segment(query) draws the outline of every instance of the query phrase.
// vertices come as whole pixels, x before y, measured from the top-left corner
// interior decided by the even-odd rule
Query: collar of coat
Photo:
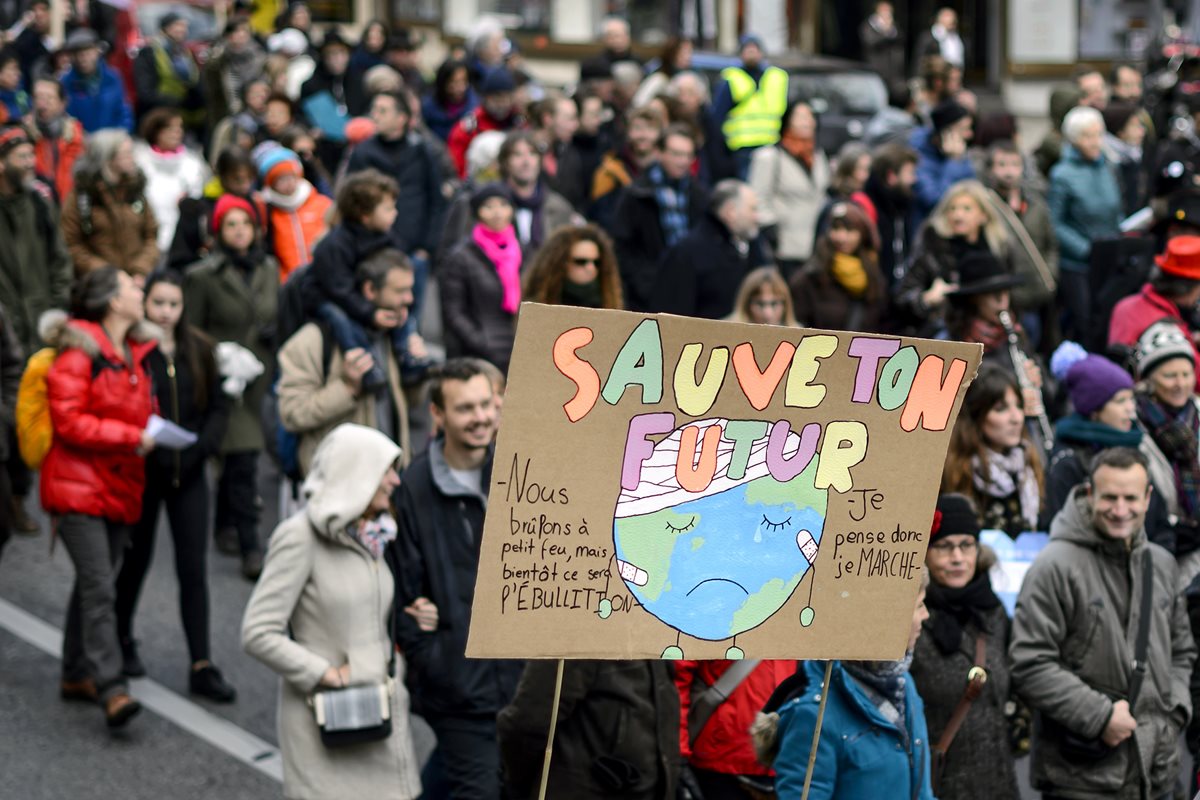
[[[78,348],[93,358],[100,356],[115,362],[124,362],[124,356],[118,353],[100,323],[71,318],[63,310],[53,309],[46,312],[39,318],[38,331],[43,341],[60,352],[72,348]],[[135,324],[126,335],[135,364],[156,347],[163,334],[161,328],[143,319]]]

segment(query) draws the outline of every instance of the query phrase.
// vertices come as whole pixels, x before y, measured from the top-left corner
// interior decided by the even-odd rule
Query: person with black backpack
[[[378,429],[400,445],[406,457],[410,452],[407,405],[401,384],[399,362],[388,331],[367,330],[369,346],[344,349],[326,324],[312,321],[299,329],[283,344],[278,357],[280,376],[277,387],[279,418],[282,428],[298,437],[297,462],[299,477],[307,473],[317,447],[329,432],[347,421]],[[393,313],[402,326],[413,301],[413,267],[405,254],[390,247],[373,254],[358,265],[355,276],[356,291],[377,309]],[[373,390],[364,385],[363,377],[378,363],[387,377],[385,385]]]

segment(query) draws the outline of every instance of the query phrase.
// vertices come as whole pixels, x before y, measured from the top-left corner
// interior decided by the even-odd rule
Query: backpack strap
[[[1129,705],[1130,713],[1134,713],[1134,707],[1136,703],[1146,675],[1150,629],[1151,625],[1154,576],[1152,554],[1148,546],[1143,556],[1142,589],[1133,663],[1133,674],[1131,678],[1127,701]]]
[[[758,666],[762,662],[758,659],[745,659],[732,662],[729,667],[714,684],[705,688],[703,692],[693,696],[688,713],[688,729],[689,741],[694,744],[708,721],[718,708]]]

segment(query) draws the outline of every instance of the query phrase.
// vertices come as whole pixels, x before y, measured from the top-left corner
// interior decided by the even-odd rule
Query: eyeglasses
[[[571,257],[571,263],[576,266],[586,266],[590,265],[599,266],[599,258],[587,258]]]
[[[978,547],[978,543],[976,539],[972,539],[959,543],[953,543],[945,540],[936,542],[929,545],[929,550],[935,550],[942,554],[949,554],[955,550],[959,551],[964,555],[969,555],[975,553]]]

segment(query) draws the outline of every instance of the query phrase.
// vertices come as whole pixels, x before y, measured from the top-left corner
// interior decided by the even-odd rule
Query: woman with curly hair
[[[941,491],[963,494],[973,501],[980,516],[980,528],[1002,530],[1014,539],[1023,532],[1044,529],[1039,527],[1044,494],[1044,479],[1041,459],[1027,429],[1020,387],[1014,374],[1003,367],[985,363],[965,395],[960,415],[953,430],[943,474]]]
[[[554,231],[535,257],[525,281],[525,299],[538,303],[608,309],[620,309],[624,307],[620,277],[612,240],[602,229],[592,223],[581,226],[563,226]]]
[[[751,271],[743,280],[738,293],[734,311],[727,319],[736,322],[757,324],[780,325],[790,327],[799,327],[793,311],[792,300],[786,283],[776,267],[772,266],[764,266]]]

